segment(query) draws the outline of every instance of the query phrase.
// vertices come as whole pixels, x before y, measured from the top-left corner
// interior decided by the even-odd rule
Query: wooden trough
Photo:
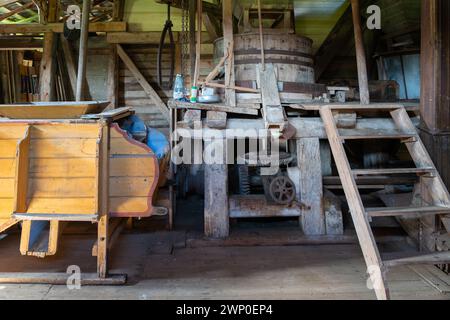
[[[119,229],[127,217],[149,217],[154,213],[153,200],[159,177],[159,167],[157,158],[149,147],[131,138],[113,120],[100,117],[98,120],[84,120],[80,119],[64,120],[8,120],[0,121],[0,233],[22,221],[20,254],[42,257],[55,254],[62,228],[66,222],[78,221],[98,224],[98,238],[95,253],[98,259],[98,275],[105,277],[107,268],[106,258],[110,239],[115,238],[114,231]]]

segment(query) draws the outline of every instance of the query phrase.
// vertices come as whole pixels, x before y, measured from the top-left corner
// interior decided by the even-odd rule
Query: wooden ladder
[[[387,261],[382,261],[370,224],[371,217],[380,216],[408,216],[416,218],[421,218],[427,215],[443,215],[450,214],[450,196],[442,180],[420,138],[405,108],[400,105],[392,105],[388,106],[321,106],[320,113],[335,161],[351,214],[359,241],[375,292],[378,299],[385,300],[390,298],[389,290],[386,279],[387,268],[400,265],[415,264],[443,264],[450,263],[450,252],[436,252],[431,254]],[[420,175],[420,185],[426,189],[427,205],[421,206],[382,208],[365,208],[354,177],[360,175],[387,175],[413,173]],[[352,170],[343,145],[349,139],[353,140],[396,139],[404,142],[417,168],[405,169]],[[339,130],[335,121],[334,114],[350,109],[354,112],[368,110],[389,112],[397,130],[380,131],[368,133],[362,130],[355,129],[351,130]]]

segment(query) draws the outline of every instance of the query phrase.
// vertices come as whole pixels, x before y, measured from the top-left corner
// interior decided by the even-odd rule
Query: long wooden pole
[[[258,11],[259,29],[260,42],[261,52],[261,60],[262,70],[265,70],[265,58],[264,47],[263,30],[262,19],[261,2],[262,1],[258,0]]]
[[[91,0],[83,0],[82,16],[81,27],[81,33],[79,50],[78,71],[77,76],[76,97],[76,101],[82,101],[84,98],[84,87],[86,72],[87,53],[88,41],[89,18],[89,14],[91,6]]]
[[[203,26],[202,17],[202,0],[197,0],[197,27],[196,40],[195,61],[195,69],[193,82],[193,86],[197,86],[198,84],[198,80],[200,71],[201,53],[201,42],[202,24]]]
[[[353,21],[354,27],[355,44],[358,74],[360,97],[361,104],[366,105],[370,104],[370,100],[367,71],[366,58],[363,40],[361,24],[360,13],[360,4],[359,0],[351,0]]]

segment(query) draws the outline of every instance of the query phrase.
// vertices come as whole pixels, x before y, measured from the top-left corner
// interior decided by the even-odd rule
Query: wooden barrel
[[[299,36],[294,34],[263,34],[264,42],[265,62],[274,64],[279,82],[311,84],[315,82],[314,67],[312,52],[312,40],[308,38]],[[256,80],[256,65],[261,62],[260,38],[258,33],[246,33],[244,34],[235,34],[234,39],[235,77],[237,82],[247,82]],[[223,38],[218,38],[214,44],[214,62],[217,64],[223,56]]]

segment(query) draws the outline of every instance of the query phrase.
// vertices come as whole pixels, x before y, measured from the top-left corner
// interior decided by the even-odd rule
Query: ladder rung
[[[350,135],[340,135],[341,140],[365,140],[382,139],[386,139],[384,140],[391,139],[406,140],[410,139],[414,139],[418,136],[415,134],[402,133],[394,134],[385,134],[381,133],[377,134],[372,134]]]
[[[359,111],[357,110],[364,111],[377,111],[390,110],[390,111],[399,109],[404,108],[405,108],[404,105],[386,104],[377,104],[367,105],[348,104],[344,105],[329,105],[330,109],[335,110],[354,110]]]
[[[358,176],[367,175],[384,175],[407,174],[431,174],[435,173],[435,169],[431,167],[427,168],[403,168],[381,169],[360,169],[352,170],[353,174]]]
[[[403,258],[395,259],[384,261],[384,265],[387,267],[393,267],[405,265],[424,265],[429,264],[433,265],[446,264],[450,264],[450,251],[446,251],[444,252],[437,252],[429,254],[422,255]]]
[[[425,206],[423,207],[398,207],[376,208],[366,208],[366,211],[369,216],[374,217],[399,216],[407,215],[410,216],[422,216],[427,215],[446,214],[450,213],[450,207],[430,206]]]

